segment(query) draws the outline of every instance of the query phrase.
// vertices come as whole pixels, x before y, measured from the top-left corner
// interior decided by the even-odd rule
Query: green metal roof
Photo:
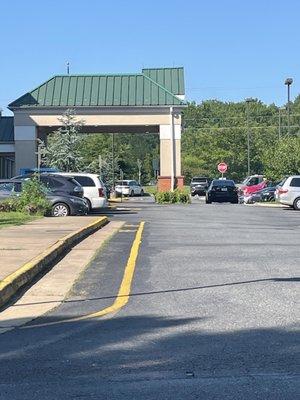
[[[176,95],[185,95],[184,78],[184,70],[182,66],[178,68],[153,68],[143,69],[142,72],[145,75],[151,78],[151,79],[159,84],[172,93]]]
[[[177,97],[172,92],[150,77],[143,74],[113,74],[111,75],[63,75],[55,76],[44,83],[32,91],[27,93],[15,101],[9,104],[9,108],[46,107],[57,107],[122,106],[152,106],[181,105],[185,103]]]
[[[12,117],[4,116],[0,116],[0,142],[14,142],[14,118]]]

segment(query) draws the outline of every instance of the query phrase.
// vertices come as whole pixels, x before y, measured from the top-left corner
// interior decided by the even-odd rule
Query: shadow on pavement
[[[222,284],[208,285],[190,287],[182,288],[176,288],[160,290],[144,292],[131,292],[128,297],[144,296],[156,294],[172,293],[179,292],[191,291],[205,289],[223,287],[230,286],[251,284],[261,282],[300,282],[300,277],[291,277],[289,278],[271,278],[251,280],[245,281],[231,282]],[[119,298],[124,296],[117,296],[113,294],[112,295],[99,297],[89,297],[78,299],[66,299],[61,303],[79,303],[87,301],[93,301],[109,299],[114,299]],[[48,301],[46,302],[23,303],[20,305],[14,303],[13,307],[23,307],[27,305],[31,305],[47,303],[47,304],[52,303]],[[53,303],[57,303],[57,300],[53,299]]]
[[[294,326],[275,328],[247,329],[220,331],[214,325],[211,316],[211,329],[207,329],[207,318],[170,318],[151,315],[129,316],[125,317],[119,316],[109,319],[84,321],[58,325],[18,329],[0,336],[0,361],[5,367],[0,369],[0,381],[3,393],[9,398],[36,399],[33,394],[38,393],[40,399],[77,398],[93,394],[111,399],[184,399],[296,399],[298,362],[295,348],[298,334]],[[38,320],[42,323],[54,321],[50,315]],[[206,323],[205,327],[201,327],[201,323]],[[134,388],[135,397],[131,397]]]

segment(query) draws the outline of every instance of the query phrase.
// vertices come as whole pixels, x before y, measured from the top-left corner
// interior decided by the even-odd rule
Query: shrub
[[[190,203],[190,196],[188,190],[176,189],[174,191],[170,191],[158,192],[155,193],[155,199],[157,203],[162,204],[172,204],[181,203],[186,204]]]
[[[8,199],[2,201],[0,204],[0,212],[10,212],[17,211],[18,209],[18,198],[16,197]]]
[[[30,179],[23,184],[22,189],[21,195],[17,199],[17,210],[24,212],[31,215],[35,214],[39,214],[46,215],[50,210],[50,204],[46,197],[46,189],[44,185],[40,182],[37,176]]]

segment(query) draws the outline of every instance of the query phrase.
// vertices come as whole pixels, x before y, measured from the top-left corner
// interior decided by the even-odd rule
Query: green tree
[[[269,147],[266,151],[263,156],[263,162],[265,166],[265,173],[268,178],[277,181],[282,179],[286,175],[294,175],[300,173],[300,137],[292,136],[286,136],[279,141],[277,145]]]
[[[183,173],[188,179],[194,175],[207,175],[211,177],[217,177],[217,164],[221,161],[228,162],[229,168],[227,176],[237,180],[243,179],[247,173],[247,134],[248,128],[246,102],[228,103],[215,100],[209,100],[199,104],[191,103],[184,112],[183,118],[184,130],[182,137],[182,155]],[[268,149],[276,147],[278,140],[278,109],[274,104],[266,105],[255,98],[249,105],[250,156],[252,173],[264,173],[266,168],[264,161],[264,155]]]
[[[49,135],[48,140],[46,158],[46,163],[50,166],[66,172],[74,171],[79,171],[82,166],[82,158],[80,149],[82,142],[82,136],[81,132],[84,121],[79,121],[76,117],[75,110],[68,109],[59,120],[63,126]]]

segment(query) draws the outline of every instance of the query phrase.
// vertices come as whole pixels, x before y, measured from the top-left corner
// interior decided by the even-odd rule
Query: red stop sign
[[[217,166],[219,172],[223,174],[224,173],[227,171],[228,167],[226,163],[224,162],[222,162],[218,164],[218,168]]]

